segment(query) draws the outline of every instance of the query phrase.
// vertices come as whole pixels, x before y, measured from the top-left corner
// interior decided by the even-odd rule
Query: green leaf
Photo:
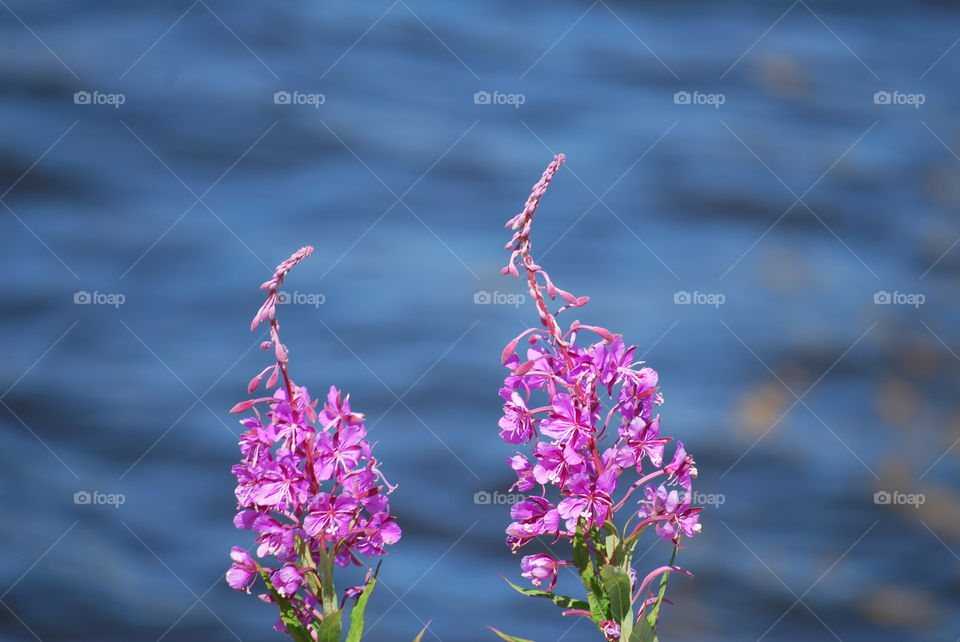
[[[316,568],[315,562],[313,560],[311,552],[306,540],[298,535],[295,538],[295,548],[301,559],[305,562],[304,566],[308,568]]]
[[[631,610],[630,578],[628,574],[618,567],[606,565],[600,569],[600,577],[606,593],[609,597],[611,606],[611,614],[616,622],[621,622]]]
[[[313,642],[313,639],[304,625],[297,617],[293,607],[289,600],[281,595],[274,587],[270,579],[269,574],[266,569],[258,566],[259,572],[271,596],[280,609],[281,620],[286,627],[289,635],[296,642]]]
[[[619,532],[613,522],[608,520],[603,524],[603,528],[608,535],[617,535],[619,538]]]
[[[586,542],[586,537],[583,526],[584,522],[582,520],[577,525],[572,544],[573,548],[573,560],[576,567],[579,571],[585,585],[589,590],[589,583],[593,578],[593,565],[589,549]]]
[[[632,551],[636,544],[647,528],[649,528],[649,524],[648,524],[635,533],[628,537],[624,540],[623,544],[626,550]]]
[[[324,614],[332,613],[338,610],[338,601],[333,576],[333,556],[327,551],[325,546],[321,545],[320,551],[321,557],[320,572],[322,587],[322,601]]]
[[[632,558],[636,547],[637,539],[631,542],[625,541],[620,544],[620,560],[619,567],[629,575],[633,565]]]
[[[631,587],[630,576],[620,568],[606,564],[600,570],[600,578],[610,602],[610,612],[613,620],[621,625],[621,636],[628,638],[632,630],[633,614],[631,599]]]
[[[547,591],[523,588],[515,584],[504,578],[505,581],[516,591],[524,595],[547,599],[551,601],[559,607],[566,609],[589,610],[589,606],[587,602],[567,596],[559,595]]]
[[[606,537],[603,531],[596,527],[592,527],[587,533],[588,540],[592,542],[594,546],[594,549],[601,559],[606,559],[607,554],[608,552],[606,548]]]
[[[422,642],[424,636],[430,625],[433,620],[429,620],[423,628],[418,634],[412,642]]]
[[[606,532],[605,541],[605,550],[608,563],[617,565],[621,554],[621,542],[620,535],[615,526],[612,522],[608,521],[603,525]]]
[[[650,613],[647,617],[652,627],[655,628],[659,617],[659,612],[666,590],[668,580],[671,573],[668,571],[662,574],[660,581],[660,585],[656,603]],[[674,565],[679,548],[676,544],[669,562],[670,567]]]
[[[317,572],[317,568],[312,556],[309,546],[305,540],[299,536],[295,536],[295,548],[300,558],[304,563],[303,568],[306,570],[305,575],[310,589],[316,594],[321,593],[321,583]]]
[[[589,609],[592,620],[598,625],[603,621],[611,619],[609,614],[610,608],[610,603],[603,585],[598,581],[591,553],[587,543],[585,519],[581,519],[577,526],[572,543],[574,563],[580,572],[580,576],[587,593]],[[599,531],[595,529],[596,533],[599,537]]]
[[[597,582],[596,573],[593,563],[593,558],[590,554],[590,548],[587,544],[587,534],[584,526],[587,520],[581,519],[577,524],[577,529],[573,535],[573,563],[580,572],[580,578],[588,592],[601,588]]]
[[[640,621],[628,639],[628,642],[659,642],[657,635],[647,619],[648,618],[641,618]]]
[[[380,566],[379,565],[362,592],[351,611],[350,618],[350,628],[345,642],[359,642],[362,636],[364,627],[364,614],[367,603],[376,583]]]
[[[610,615],[610,599],[605,595],[603,587],[598,582],[594,582],[595,585],[588,594],[588,600],[591,619],[599,626],[601,622],[612,619]]]
[[[317,642],[340,642],[341,636],[341,625],[342,611],[338,610],[324,614],[323,620],[316,626],[317,636]]]
[[[531,640],[525,639],[513,636],[508,635],[488,625],[487,629],[488,628],[502,639],[511,642],[534,642]]]

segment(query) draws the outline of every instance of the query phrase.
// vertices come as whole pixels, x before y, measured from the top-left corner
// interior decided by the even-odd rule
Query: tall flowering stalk
[[[233,564],[225,576],[231,588],[248,593],[259,580],[267,591],[259,599],[279,606],[280,616],[274,627],[299,642],[340,642],[342,631],[341,619],[349,601],[353,600],[347,642],[357,642],[363,633],[364,611],[378,575],[369,568],[364,583],[337,593],[334,581],[334,566],[366,565],[360,558],[385,555],[384,547],[400,540],[401,531],[390,511],[387,495],[394,489],[383,476],[366,435],[362,414],[351,411],[350,400],[332,386],[320,411],[305,387],[295,385],[289,373],[289,351],[281,341],[276,313],[280,287],[289,271],[314,251],[308,245],[277,266],[273,278],[260,285],[269,294],[251,323],[251,332],[264,322],[269,325],[269,339],[260,345],[265,350],[272,349],[276,360],[250,381],[247,394],[253,395],[267,376],[266,387],[273,395],[245,400],[232,408],[231,413],[254,412],[239,422],[246,428],[239,443],[243,459],[232,468],[238,483],[235,492],[239,511],[234,521],[237,528],[253,531],[259,544],[255,557],[241,547],[232,547]]]
[[[700,531],[699,508],[691,506],[691,483],[697,472],[693,459],[677,441],[670,459],[663,458],[670,439],[660,435],[661,418],[653,410],[663,402],[656,371],[634,360],[636,346],[627,347],[620,336],[605,329],[573,321],[565,331],[556,318],[563,310],[582,307],[589,301],[558,288],[532,257],[531,230],[537,205],[566,157],[558,154],[535,185],[523,210],[505,225],[515,233],[505,248],[512,253],[503,273],[519,277],[523,271],[543,327],[527,329],[506,346],[501,359],[509,371],[499,395],[505,400],[499,435],[508,443],[527,448],[507,460],[518,477],[513,489],[530,495],[510,509],[513,521],[507,529],[507,543],[515,553],[538,538],[549,553],[535,553],[521,558],[521,576],[531,581],[535,589],[512,587],[526,595],[548,599],[562,609],[564,615],[589,617],[608,641],[651,642],[657,639],[656,630],[669,574],[693,575],[674,564],[683,536],[691,537]],[[656,534],[674,545],[670,562],[639,576],[633,566],[633,555],[639,537],[651,525]],[[586,600],[555,594],[558,574],[563,566],[574,568],[586,591]],[[585,347],[576,341],[583,334],[599,336],[599,340]],[[568,560],[559,558],[551,552],[554,546],[570,551]],[[559,296],[565,304],[553,313],[547,303]],[[493,629],[503,640],[523,641]],[[524,339],[529,344],[524,351],[518,348]]]

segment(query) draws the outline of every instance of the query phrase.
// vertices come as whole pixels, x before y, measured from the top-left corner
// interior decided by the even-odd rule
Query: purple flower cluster
[[[527,329],[505,347],[502,360],[509,371],[500,394],[504,401],[499,435],[509,444],[528,446],[529,453],[517,453],[507,461],[518,477],[513,488],[521,492],[537,491],[512,507],[507,542],[514,552],[539,537],[573,540],[579,528],[593,551],[603,552],[602,540],[613,526],[614,516],[639,489],[643,490],[629,517],[638,521],[624,530],[621,540],[629,541],[651,524],[658,535],[679,547],[681,538],[699,533],[699,508],[690,505],[692,479],[698,474],[693,459],[678,441],[669,460],[663,455],[670,438],[661,436],[661,419],[654,409],[663,402],[656,371],[635,360],[636,346],[627,346],[619,335],[575,321],[564,331],[556,319],[561,311],[586,305],[588,297],[577,297],[555,286],[546,272],[532,259],[530,235],[535,210],[555,173],[565,160],[560,154],[548,166],[521,212],[505,225],[515,231],[505,249],[512,252],[503,273],[518,276],[523,269],[543,327]],[[523,576],[539,587],[546,583],[551,591],[556,583],[558,567],[574,563],[541,553],[522,558]],[[607,639],[619,639],[617,623],[596,620]],[[598,341],[582,347],[575,342],[585,332],[599,337]],[[552,313],[546,301],[562,298],[564,306]],[[550,486],[560,490],[557,503],[547,497]],[[637,480],[624,483],[624,473],[636,472]],[[640,593],[635,579],[631,581],[631,591]]]
[[[267,376],[266,388],[277,388],[271,396],[247,400],[236,405],[230,412],[255,411],[240,422],[246,429],[239,442],[243,460],[232,468],[238,483],[235,492],[239,511],[233,523],[240,529],[251,529],[256,535],[258,561],[242,548],[232,548],[233,564],[225,577],[232,588],[247,592],[259,577],[269,589],[262,599],[287,605],[309,632],[327,616],[339,617],[342,604],[335,610],[322,594],[333,587],[332,566],[364,565],[359,556],[373,557],[385,554],[384,547],[400,540],[401,531],[390,511],[387,495],[393,488],[382,475],[363,426],[364,415],[351,410],[349,399],[332,386],[321,409],[317,410],[318,400],[312,400],[306,388],[294,385],[288,373],[288,350],[280,341],[276,311],[281,283],[290,269],[313,252],[313,247],[304,247],[278,266],[272,279],[261,286],[269,295],[253,320],[251,330],[268,321],[270,338],[260,346],[265,350],[273,348],[277,361],[251,380],[247,391],[252,394]],[[347,589],[343,599],[361,594],[364,586]],[[275,628],[289,633],[290,622],[280,619]]]

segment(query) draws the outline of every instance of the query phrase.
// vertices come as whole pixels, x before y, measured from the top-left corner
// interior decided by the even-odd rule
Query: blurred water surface
[[[512,480],[496,430],[501,346],[536,318],[533,306],[475,305],[476,292],[523,293],[520,282],[502,277],[504,221],[517,211],[553,152],[569,155],[538,215],[534,245],[558,284],[593,300],[578,318],[622,332],[661,373],[666,431],[684,441],[700,463],[699,489],[725,498],[703,515],[704,530],[680,559],[698,577],[673,582],[661,640],[954,640],[958,635],[959,497],[958,314],[960,159],[957,10],[949,3],[729,2],[293,2],[10,2],[0,8],[0,227],[0,258],[5,268],[0,406],[2,484],[0,636],[12,640],[271,640],[272,608],[230,591],[222,580],[230,545],[247,542],[231,525],[237,425],[226,413],[267,360],[247,328],[272,266],[306,243],[318,251],[288,279],[288,291],[323,295],[323,305],[291,305],[280,310],[296,379],[319,392],[336,383],[367,416],[391,482],[404,537],[387,559],[371,605],[368,641],[409,639],[429,618],[434,641],[487,641],[486,623],[533,640],[593,640],[591,628],[513,594],[498,575],[518,576],[517,561],[502,544],[507,507],[474,503],[475,492],[507,490]],[[124,494],[120,508],[74,504],[78,490]],[[876,504],[875,491],[925,494],[921,508]],[[921,306],[874,304],[877,292],[925,295]],[[720,306],[674,304],[677,292],[724,295]],[[75,304],[77,292],[124,295],[121,306]],[[74,92],[120,94],[124,104],[76,104]],[[320,94],[324,104],[276,104],[275,92]],[[921,106],[875,103],[874,92],[925,97]],[[685,104],[675,93],[723,95],[723,105]],[[655,544],[640,567],[661,565],[669,553]]]

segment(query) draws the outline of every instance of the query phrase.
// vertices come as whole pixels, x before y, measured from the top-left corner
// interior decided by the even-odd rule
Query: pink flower
[[[365,522],[359,529],[355,539],[353,545],[361,554],[369,556],[384,555],[384,546],[396,543],[401,538],[401,529],[387,513],[378,513]]]
[[[549,582],[548,591],[552,591],[556,584],[560,563],[549,555],[543,554],[536,554],[529,556],[524,556],[521,561],[522,577],[529,579],[535,587],[539,587],[545,582]]]
[[[303,578],[301,570],[297,566],[288,563],[271,575],[271,580],[278,593],[285,597],[290,597],[298,590],[302,582]]]
[[[627,443],[625,450],[631,454],[626,459],[628,466],[636,466],[639,473],[644,455],[656,469],[663,465],[663,453],[665,444],[669,443],[670,438],[660,438],[660,418],[659,416],[648,422],[639,417],[636,417],[620,429],[621,438]]]
[[[534,448],[534,454],[538,462],[533,469],[533,476],[538,483],[545,485],[549,483],[559,484],[561,480],[561,472],[566,462],[562,449],[555,445],[547,442],[538,442]]]
[[[565,393],[558,393],[552,398],[550,418],[543,421],[540,425],[540,431],[543,435],[552,439],[559,443],[568,444],[575,450],[582,448],[592,435],[593,430],[590,417],[586,415],[579,406],[575,406],[570,396]]]
[[[682,442],[678,442],[674,457],[670,464],[664,467],[664,471],[673,478],[680,485],[687,489],[688,494],[691,488],[692,479],[697,476],[697,471],[693,457],[686,453]]]
[[[645,491],[645,499],[641,501],[638,516],[645,521],[655,523],[657,534],[664,539],[674,541],[679,541],[681,534],[691,538],[700,532],[699,515],[703,507],[691,507],[689,495],[674,488],[669,490],[662,484],[655,489],[647,487]]]
[[[249,593],[250,587],[256,577],[258,572],[255,564],[247,551],[242,548],[236,546],[231,548],[230,554],[233,564],[226,574],[226,579],[231,588]]]
[[[516,521],[507,527],[508,541],[515,550],[535,538],[544,535],[552,535],[556,536],[559,531],[559,514],[557,510],[550,502],[543,498],[534,496],[515,504],[511,507],[511,517]]]
[[[621,628],[616,622],[608,620],[601,622],[599,627],[601,631],[605,635],[605,639],[610,642],[621,640]]]
[[[259,469],[261,475],[251,484],[254,486],[250,500],[254,504],[279,510],[296,509],[308,498],[308,484],[291,456],[281,456],[275,461],[269,461],[263,462]]]
[[[526,444],[533,438],[533,420],[522,397],[515,391],[504,389],[501,394],[506,393],[507,403],[503,406],[504,416],[498,421],[501,429],[500,435],[505,442],[515,444]]]
[[[560,517],[566,520],[567,529],[573,531],[576,527],[578,520],[582,517],[587,518],[587,527],[600,526],[605,522],[609,514],[612,503],[611,495],[616,487],[616,476],[614,471],[610,470],[594,479],[585,474],[579,474],[572,477],[565,487],[565,492],[571,495],[560,502],[557,508]]]
[[[309,506],[310,511],[303,521],[303,527],[305,532],[312,537],[329,536],[329,539],[337,539],[345,536],[357,514],[358,502],[356,498],[346,495],[342,495],[335,498],[326,493],[319,493]]]
[[[325,480],[333,478],[336,474],[348,472],[357,466],[362,458],[369,457],[369,446],[365,439],[366,431],[362,425],[347,424],[331,436],[325,433],[319,435],[316,443],[317,457],[315,464],[315,474],[319,480]]]
[[[525,492],[534,487],[534,479],[533,470],[528,459],[522,455],[518,455],[508,458],[508,462],[517,475],[518,481],[512,486],[511,490],[515,490],[521,492]]]
[[[326,403],[323,410],[319,413],[318,418],[322,425],[327,428],[340,421],[347,425],[353,425],[361,423],[364,419],[364,415],[360,413],[355,413],[351,411],[348,394],[346,398],[341,398],[341,393],[332,385],[327,396]]]

